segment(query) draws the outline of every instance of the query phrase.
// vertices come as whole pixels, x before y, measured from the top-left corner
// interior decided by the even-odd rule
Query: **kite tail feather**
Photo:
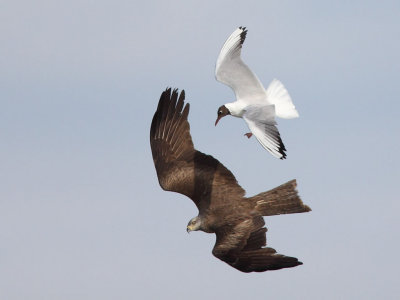
[[[268,216],[284,214],[300,213],[307,212],[311,211],[311,208],[304,204],[300,198],[296,188],[297,184],[295,179],[294,179],[269,191],[261,193],[250,198],[251,201],[254,201],[255,205],[255,209],[263,216]]]

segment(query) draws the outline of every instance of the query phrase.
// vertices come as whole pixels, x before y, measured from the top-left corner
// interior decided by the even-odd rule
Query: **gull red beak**
[[[215,125],[216,126],[219,121],[222,117],[223,116],[218,116],[216,120]]]

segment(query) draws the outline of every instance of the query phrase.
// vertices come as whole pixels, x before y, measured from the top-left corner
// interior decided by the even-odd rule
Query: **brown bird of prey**
[[[261,193],[252,197],[245,197],[245,190],[240,186],[232,173],[216,159],[195,149],[192,140],[188,120],[189,104],[184,105],[185,94],[183,89],[179,96],[177,90],[168,89],[162,93],[152,121],[150,133],[150,141],[153,158],[160,186],[165,190],[180,193],[192,199],[199,211],[198,215],[190,220],[187,226],[187,232],[200,230],[216,234],[216,242],[212,251],[213,255],[235,268],[243,272],[260,272],[292,267],[303,264],[296,258],[279,254],[272,248],[266,247],[266,230],[263,216],[307,212],[311,210],[308,206],[304,205],[296,190],[296,181],[292,180],[269,191]]]

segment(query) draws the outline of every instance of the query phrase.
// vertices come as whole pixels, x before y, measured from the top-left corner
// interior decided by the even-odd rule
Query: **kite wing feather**
[[[213,251],[213,255],[237,269],[243,272],[260,272],[297,266],[303,264],[296,258],[287,256],[276,253],[276,249],[266,247],[266,234],[267,230],[264,226],[265,224],[262,216],[258,216],[251,219],[247,219],[239,223],[235,226],[221,229],[216,232],[217,238]]]
[[[150,141],[154,163],[157,173],[160,186],[165,190],[181,193],[192,199],[199,209],[209,207],[211,199],[217,199],[214,201],[229,201],[228,197],[236,196],[243,197],[245,192],[240,186],[232,173],[217,160],[211,156],[195,150],[190,133],[190,128],[188,120],[189,108],[189,104],[184,105],[185,93],[183,90],[179,96],[177,90],[168,89],[162,93],[152,121],[150,133]]]

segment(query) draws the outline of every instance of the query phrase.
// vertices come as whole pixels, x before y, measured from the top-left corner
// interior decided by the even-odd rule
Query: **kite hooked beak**
[[[187,228],[187,233],[190,233],[192,230],[188,225]]]
[[[215,125],[216,127],[219,121],[222,117],[222,115],[219,115],[216,120]]]

